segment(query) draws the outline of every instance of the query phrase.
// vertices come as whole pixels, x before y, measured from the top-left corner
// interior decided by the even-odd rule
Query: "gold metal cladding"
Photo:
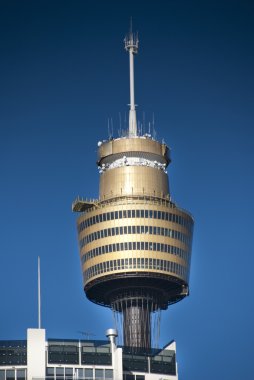
[[[88,270],[94,266],[100,264],[106,263],[110,261],[125,259],[133,258],[136,259],[148,259],[146,260],[153,259],[159,263],[159,260],[163,260],[166,262],[176,263],[180,265],[185,269],[186,275],[182,275],[173,271],[163,269],[159,268],[158,269],[142,266],[144,267],[131,266],[124,269],[119,268],[115,267],[112,270],[104,271],[102,269],[101,273],[95,274],[83,281],[84,285],[85,286],[96,278],[100,278],[101,277],[105,278],[113,273],[122,274],[124,278],[126,273],[135,273],[139,272],[154,273],[160,273],[164,275],[168,275],[170,279],[174,277],[181,280],[186,283],[186,276],[188,278],[189,266],[183,264],[182,260],[178,258],[174,257],[167,257],[166,254],[159,253],[156,257],[150,257],[142,255],[138,257],[133,257],[131,254],[127,255],[117,255],[114,253],[107,253],[105,259],[101,261],[96,258],[91,260],[91,265],[82,268],[84,274]],[[125,251],[121,253],[125,253]]]
[[[125,272],[126,273],[135,272],[135,274],[138,273],[150,272],[153,273],[168,274],[171,278],[174,277],[183,281],[184,282],[186,282],[184,278],[181,276],[173,272],[171,272],[153,269],[146,269],[148,268],[140,269],[141,268],[137,269],[136,268],[134,269],[126,269],[124,270],[116,269],[99,274],[95,275],[91,277],[85,282],[83,282],[84,288],[90,282],[101,277],[106,278],[107,276],[111,276],[113,274],[117,273],[118,275],[122,273],[124,277]]]
[[[157,259],[174,262],[179,264],[187,268],[189,264],[186,264],[186,261],[181,258],[171,254],[155,251],[144,251],[142,250],[138,251],[134,251],[128,250],[130,251],[125,251],[113,252],[109,253],[99,256],[93,258],[84,263],[82,268],[83,272],[94,265],[112,260],[131,258]],[[131,269],[127,269],[130,271],[133,271],[132,267]],[[123,273],[126,270],[122,270]],[[148,271],[147,267],[145,270]],[[132,252],[137,252],[139,253],[134,253]]]
[[[170,213],[175,215],[181,217],[191,224],[193,224],[193,219],[189,213],[184,210],[173,205],[168,202],[159,204],[151,199],[152,200],[137,199],[129,197],[131,198],[122,199],[112,202],[101,204],[99,208],[98,206],[80,215],[77,220],[77,225],[89,218],[95,217],[98,215],[110,212],[131,210],[158,211]],[[186,227],[172,221],[168,221],[160,219],[148,218],[136,218],[126,218],[109,220],[98,223],[96,223],[80,232],[83,233],[88,234],[97,230],[116,226],[127,225],[150,225],[150,224],[163,227],[166,223],[169,228],[173,228],[185,233],[191,233]]]
[[[123,166],[125,167],[114,168],[103,173],[100,177],[100,199],[102,200],[116,196],[128,195],[132,196],[135,195],[146,195],[164,197],[169,194],[168,178],[167,174],[160,170],[151,167],[131,166]]]
[[[172,204],[167,198],[161,199],[130,196],[125,197],[124,196],[111,200],[98,202],[94,207],[89,209],[78,218],[77,223],[79,225],[87,220],[95,220],[88,227],[79,230],[79,240],[83,239],[87,236],[101,230],[132,226],[160,228],[169,229],[180,232],[188,237],[189,241],[184,242],[172,237],[163,235],[135,233],[110,236],[105,236],[87,243],[80,249],[81,263],[85,254],[92,250],[108,245],[124,243],[148,243],[162,244],[177,248],[185,252],[184,256],[180,256],[176,254],[154,250],[122,250],[105,253],[95,256],[89,257],[82,265],[84,287],[96,279],[105,278],[115,273],[119,275],[125,277],[127,273],[147,273],[161,274],[168,277],[170,282],[173,278],[186,284],[188,280],[190,265],[191,249],[192,229],[193,219],[188,213]],[[102,270],[99,274],[95,268],[88,274],[89,269],[98,266],[106,267],[110,261],[123,260],[128,260],[132,259],[133,264],[124,268],[115,267],[112,269]],[[134,259],[152,260],[159,260],[164,263],[168,263],[168,269],[162,268],[155,268],[153,262],[152,266],[140,268],[134,265]],[[145,217],[146,213],[148,216],[152,212],[170,213],[172,220],[168,220],[149,217]],[[181,272],[176,273],[172,268],[173,263],[182,267]],[[102,221],[101,214],[105,214],[109,215],[110,212],[110,219]],[[137,210],[144,213],[144,217],[137,217]],[[129,212],[135,210],[135,217],[130,217]],[[119,212],[122,212],[122,218],[119,218]],[[180,223],[179,218],[182,218],[183,224]],[[115,211],[118,215],[115,219]],[[174,220],[178,218],[178,223]],[[126,217],[123,217],[125,211]]]
[[[164,157],[166,165],[170,162],[169,154],[169,150],[166,145],[154,140],[148,138],[140,137],[136,137],[134,138],[121,138],[105,142],[99,147],[98,152],[98,164],[100,164],[101,160],[107,156],[122,153],[124,156],[124,152],[143,152],[152,153]]]

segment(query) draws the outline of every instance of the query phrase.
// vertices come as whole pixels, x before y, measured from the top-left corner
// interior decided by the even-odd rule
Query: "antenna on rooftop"
[[[78,331],[78,333],[86,337],[87,340],[90,340],[90,337],[97,335],[91,332],[83,331]]]
[[[137,54],[138,50],[139,39],[138,38],[138,34],[133,34],[132,29],[132,19],[131,17],[130,24],[130,29],[129,34],[125,37],[124,41],[125,45],[125,49],[129,52],[130,77],[130,100],[129,121],[129,137],[133,137],[137,136],[137,127],[135,102],[134,93],[134,54]]]
[[[41,329],[41,298],[40,281],[40,258],[38,255],[38,328]]]

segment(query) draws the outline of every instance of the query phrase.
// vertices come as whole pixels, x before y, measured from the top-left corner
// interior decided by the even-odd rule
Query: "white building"
[[[119,347],[116,343],[117,334],[115,329],[110,329],[106,331],[107,339],[104,341],[94,340],[46,339],[46,333],[45,329],[27,329],[27,340],[22,340],[0,341],[0,380],[37,380],[41,379],[56,380],[73,380],[77,379],[88,380],[178,380],[176,358],[176,346],[174,340],[162,349],[152,349],[150,354],[142,352],[135,353],[131,352],[125,347]]]

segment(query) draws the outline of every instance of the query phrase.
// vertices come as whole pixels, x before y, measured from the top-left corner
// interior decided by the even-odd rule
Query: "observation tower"
[[[169,305],[182,300],[189,292],[189,277],[193,224],[193,218],[188,212],[178,207],[171,199],[167,172],[166,170],[171,161],[169,148],[165,143],[157,141],[149,134],[142,135],[138,132],[134,94],[134,57],[138,51],[138,37],[130,31],[124,41],[126,50],[129,54],[130,74],[130,103],[128,132],[124,137],[114,138],[98,143],[98,156],[97,163],[100,175],[99,199],[91,200],[77,198],[72,205],[73,211],[80,213],[77,223],[83,278],[84,290],[88,299],[95,303],[112,309],[122,329],[123,344],[134,350],[149,350],[155,343],[156,337],[155,320],[159,329],[159,311],[167,309]]]

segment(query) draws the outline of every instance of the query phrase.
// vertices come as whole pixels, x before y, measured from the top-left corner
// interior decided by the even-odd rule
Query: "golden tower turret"
[[[73,204],[73,211],[81,213],[77,221],[84,286],[84,290],[89,300],[101,305],[109,307],[118,315],[122,316],[122,325],[124,345],[137,349],[150,349],[152,342],[152,319],[158,312],[188,295],[188,289],[193,225],[193,220],[190,214],[177,206],[171,199],[168,182],[167,167],[170,162],[170,153],[167,145],[156,140],[149,134],[139,135],[137,131],[136,114],[134,99],[134,56],[138,49],[138,38],[131,32],[125,40],[125,47],[130,57],[130,97],[129,130],[127,136],[98,143],[98,164],[100,175],[99,199],[91,201],[77,199]]]

